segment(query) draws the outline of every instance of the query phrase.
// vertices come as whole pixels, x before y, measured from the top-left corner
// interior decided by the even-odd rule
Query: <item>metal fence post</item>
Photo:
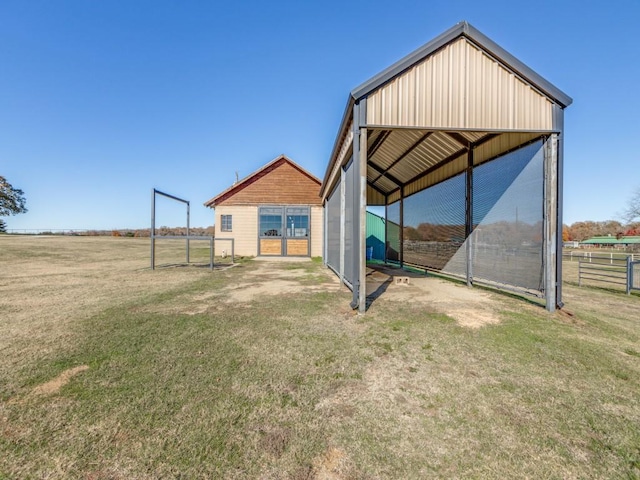
[[[213,235],[210,239],[210,269],[213,270],[214,268],[214,239]]]
[[[151,269],[154,270],[155,268],[155,208],[156,192],[155,187],[152,191],[152,200],[151,223],[150,237],[151,249]]]
[[[186,205],[187,203],[187,221],[186,232],[187,236],[186,243],[186,260],[187,266],[190,262],[189,240],[190,232],[190,204],[187,200]]]
[[[630,295],[633,283],[633,269],[630,256],[627,256],[627,263],[626,261],[627,269],[627,286],[626,291],[627,295]]]
[[[582,271],[581,263],[579,260],[578,271],[579,269],[578,276],[578,286],[581,287]]]

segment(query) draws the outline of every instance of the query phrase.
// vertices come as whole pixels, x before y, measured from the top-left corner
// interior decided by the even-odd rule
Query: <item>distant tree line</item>
[[[123,230],[97,231],[91,231],[87,232],[87,235],[91,235],[95,232],[95,235],[105,235],[129,237],[150,237],[150,229]],[[187,236],[187,231],[186,227],[173,227],[161,226],[155,228],[155,236]],[[207,227],[190,227],[189,231],[189,235],[196,236],[211,236],[215,235],[215,226],[209,226]]]
[[[48,231],[44,230],[37,233],[40,235],[55,235],[78,236],[102,236],[125,237],[150,237],[150,228],[145,229],[120,229],[100,230],[96,229],[84,230],[58,230]],[[186,236],[186,227],[170,227],[162,226],[156,228],[156,236]],[[207,227],[190,227],[189,234],[193,236],[215,236],[215,226]]]
[[[563,241],[583,241],[595,236],[606,236],[610,235],[619,238],[623,236],[640,236],[640,222],[633,222],[625,224],[615,220],[609,220],[605,221],[584,221],[576,222],[570,225],[563,225]]]

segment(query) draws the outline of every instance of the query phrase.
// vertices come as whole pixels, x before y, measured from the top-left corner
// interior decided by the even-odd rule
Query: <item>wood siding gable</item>
[[[224,192],[205,203],[205,205],[214,208],[218,206],[275,204],[288,205],[321,205],[320,190],[320,180],[307,172],[283,155],[272,162]]]

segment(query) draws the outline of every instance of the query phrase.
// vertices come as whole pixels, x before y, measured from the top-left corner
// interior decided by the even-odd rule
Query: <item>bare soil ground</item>
[[[462,326],[472,328],[478,328],[486,325],[499,323],[500,319],[491,295],[486,291],[479,289],[473,289],[459,283],[442,279],[432,275],[415,273],[396,268],[379,265],[370,265],[367,270],[367,294],[372,302],[378,299],[392,299],[396,301],[429,304],[439,312],[453,318]],[[406,279],[409,281],[397,281]]]

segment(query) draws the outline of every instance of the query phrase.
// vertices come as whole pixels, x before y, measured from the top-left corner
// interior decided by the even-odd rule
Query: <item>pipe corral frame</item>
[[[151,226],[150,232],[151,254],[151,269],[155,271],[155,243],[156,239],[178,240],[185,240],[186,244],[186,264],[190,264],[190,240],[200,240],[209,241],[210,259],[209,266],[210,270],[214,270],[215,236],[194,236],[190,235],[190,203],[189,201],[153,188],[152,193]],[[178,235],[156,236],[155,230],[156,200],[157,194],[173,200],[186,204],[187,209],[186,214],[186,235],[182,236]],[[234,263],[234,238],[228,239],[219,239],[220,240],[231,241],[231,262]]]

